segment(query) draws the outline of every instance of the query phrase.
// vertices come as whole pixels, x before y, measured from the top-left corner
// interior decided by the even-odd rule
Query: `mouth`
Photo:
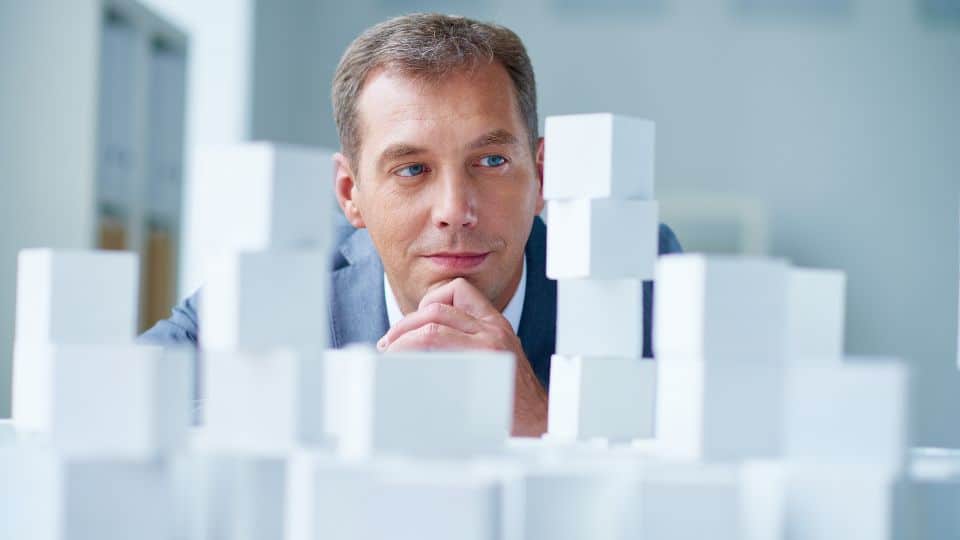
[[[427,255],[426,258],[439,267],[446,270],[456,270],[460,271],[473,269],[481,265],[491,252],[443,252]]]

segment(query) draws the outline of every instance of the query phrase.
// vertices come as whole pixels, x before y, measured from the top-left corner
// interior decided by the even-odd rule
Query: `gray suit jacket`
[[[366,229],[353,229],[345,220],[337,229],[336,242],[337,248],[332,256],[330,299],[328,305],[330,345],[336,349],[354,343],[375,344],[389,328],[384,291],[382,263]],[[557,283],[546,278],[546,227],[538,216],[534,222],[525,251],[527,270],[526,292],[518,332],[525,353],[535,373],[546,389],[549,382],[550,359],[555,350],[557,307]],[[172,309],[171,317],[159,322],[140,337],[141,342],[167,345],[188,344],[196,346],[199,326],[197,306],[201,294],[199,290]],[[644,284],[644,357],[653,357],[651,341],[653,288],[650,282]],[[665,225],[659,225],[659,254],[681,252],[681,247],[674,233]]]

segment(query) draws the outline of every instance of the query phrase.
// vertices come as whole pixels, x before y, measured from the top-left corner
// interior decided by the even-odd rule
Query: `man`
[[[333,258],[330,309],[330,345],[338,348],[357,341],[374,344],[383,352],[418,349],[493,349],[513,352],[517,359],[513,434],[537,436],[546,431],[548,374],[555,341],[556,285],[545,276],[545,227],[541,220],[544,141],[539,137],[534,72],[521,40],[507,28],[460,18],[426,13],[395,18],[368,29],[347,48],[333,80],[332,101],[343,153],[335,154],[335,192],[350,229],[342,234]],[[156,325],[141,338],[146,342],[197,342],[196,294],[174,309],[173,317]],[[660,226],[660,253],[680,251],[679,244],[670,229]],[[644,332],[650,344],[650,293],[646,295]]]

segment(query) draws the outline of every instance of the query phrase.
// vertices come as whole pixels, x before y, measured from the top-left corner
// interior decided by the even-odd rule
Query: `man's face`
[[[469,72],[453,73],[432,84],[387,70],[374,71],[367,79],[357,104],[362,147],[352,175],[346,158],[338,158],[337,191],[347,216],[355,226],[367,228],[384,264],[390,283],[405,314],[415,309],[426,291],[462,276],[479,289],[499,309],[504,309],[520,280],[524,250],[534,217],[543,207],[538,159],[532,152],[524,122],[518,110],[513,84],[503,66],[494,63]]]

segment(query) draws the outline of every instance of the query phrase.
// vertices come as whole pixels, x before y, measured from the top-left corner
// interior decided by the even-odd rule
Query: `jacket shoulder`
[[[661,223],[659,226],[659,234],[658,251],[660,255],[675,253],[682,253],[683,249],[675,233],[668,225]]]

